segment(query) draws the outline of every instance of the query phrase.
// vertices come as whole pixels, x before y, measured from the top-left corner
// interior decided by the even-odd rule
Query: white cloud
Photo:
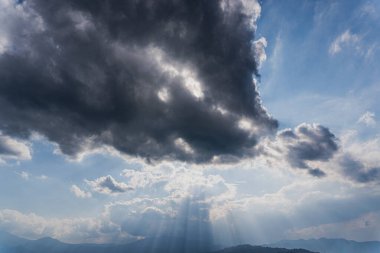
[[[90,218],[64,218],[60,219],[54,218],[46,218],[32,213],[26,214],[16,210],[4,209],[0,211],[0,230],[3,230],[19,236],[31,239],[37,239],[48,236],[70,243],[95,243],[118,242],[126,242],[130,240],[134,238],[122,230],[119,225],[114,224],[107,219],[102,217]]]
[[[29,180],[29,174],[27,172],[23,171],[20,173],[19,172],[20,177],[24,179],[25,180]]]
[[[150,187],[155,184],[162,182],[166,182],[168,180],[168,176],[165,171],[157,169],[149,170],[132,170],[126,169],[120,174],[123,176],[127,178],[128,179],[128,183],[131,187],[136,188],[141,188]]]
[[[92,181],[90,180],[85,180],[85,181],[88,185],[92,187],[92,190],[100,193],[107,194],[114,194],[123,193],[133,189],[133,188],[122,182],[117,182],[112,176],[108,175],[96,179]]]
[[[265,61],[266,61],[267,57],[265,50],[265,49],[267,46],[267,41],[265,37],[261,37],[261,38],[253,42],[253,46],[254,56],[259,68],[260,68]]]
[[[367,126],[372,126],[376,125],[375,114],[372,112],[366,111],[368,112],[366,112],[359,118],[358,123],[361,123]]]
[[[28,160],[32,159],[31,150],[27,143],[2,134],[0,132],[0,160],[5,160],[9,159],[18,160]]]
[[[256,29],[256,22],[259,17],[260,17],[261,11],[261,7],[257,0],[222,0],[221,2],[221,6],[222,10],[228,13],[229,12],[233,12],[238,10],[248,17],[248,25],[254,29]]]
[[[352,33],[348,30],[346,30],[346,31],[339,35],[331,44],[329,49],[329,53],[332,55],[334,55],[342,51],[343,47],[353,47],[357,50],[361,48],[359,47],[358,43],[360,42],[360,39],[358,35]]]
[[[89,192],[87,192],[81,189],[76,185],[72,185],[70,189],[71,192],[74,193],[75,196],[79,198],[89,198],[93,195]]]
[[[224,208],[224,202],[234,200],[236,196],[236,186],[226,182],[222,176],[215,174],[208,174],[206,170],[197,166],[191,167],[186,166],[180,163],[173,164],[167,163],[156,166],[147,166],[140,170],[124,170],[122,175],[128,179],[128,184],[137,189],[139,193],[143,195],[148,192],[154,195],[159,194],[158,200],[152,197],[148,200],[144,198],[147,201],[138,201],[137,205],[142,205],[142,208],[148,206],[157,206],[168,215],[172,215],[174,210],[178,209],[183,201],[190,198],[194,203],[201,203],[207,206],[211,214],[210,219],[226,215],[228,208]],[[133,204],[128,202],[128,205],[135,205]]]
[[[49,177],[43,174],[41,175],[36,177],[37,179],[42,180],[47,180],[48,178]]]

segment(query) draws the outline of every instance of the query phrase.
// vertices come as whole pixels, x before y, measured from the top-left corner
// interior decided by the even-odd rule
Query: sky
[[[376,68],[380,63],[380,2],[375,0],[320,1],[295,0],[267,1],[243,0],[122,1],[84,0],[78,1],[0,0],[0,230],[31,239],[49,236],[69,243],[124,243],[143,238],[168,236],[211,241],[216,244],[232,245],[242,243],[263,244],[285,239],[342,238],[360,241],[380,240],[380,101],[380,73]]]

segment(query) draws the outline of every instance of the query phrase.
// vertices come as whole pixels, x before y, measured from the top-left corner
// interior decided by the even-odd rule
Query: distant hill
[[[20,238],[4,232],[0,232],[0,253],[127,253],[201,253],[208,252],[215,249],[206,242],[199,240],[188,240],[181,238],[166,237],[152,238],[141,240],[126,244],[68,244],[48,237],[36,240],[29,240]]]
[[[320,239],[298,240],[286,240],[271,244],[265,245],[271,247],[281,247],[289,249],[297,248],[301,248],[313,251],[317,251],[323,253],[380,253],[380,242],[376,241],[362,242],[358,242],[349,240],[341,239],[330,239],[322,238]]]
[[[217,251],[212,252],[215,253],[311,253],[313,252],[307,250],[301,249],[292,249],[278,248],[274,248],[259,246],[244,245],[240,245],[238,246],[232,247]]]
[[[380,253],[380,242],[358,242],[341,239],[322,239],[300,240],[291,240],[281,241],[270,245],[260,246],[243,245],[219,250],[206,241],[187,240],[182,238],[165,237],[153,238],[149,238],[122,245],[114,244],[68,244],[48,237],[36,240],[29,240],[18,237],[5,232],[0,232],[0,253],[204,253],[208,252],[213,253],[308,253],[312,252],[329,253]]]

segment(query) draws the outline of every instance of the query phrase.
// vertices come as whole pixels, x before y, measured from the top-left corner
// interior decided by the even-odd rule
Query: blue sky
[[[198,132],[180,135],[174,142],[174,156],[164,146],[153,154],[164,159],[145,158],[146,145],[133,152],[120,136],[126,136],[128,142],[135,143],[117,124],[102,133],[94,132],[81,139],[81,127],[66,128],[78,135],[56,136],[56,128],[76,121],[92,129],[92,125],[75,114],[61,118],[69,121],[47,121],[42,127],[30,119],[30,135],[7,130],[7,125],[16,122],[14,118],[23,116],[20,124],[27,124],[29,117],[43,120],[43,112],[36,109],[25,116],[11,106],[1,112],[0,158],[0,229],[28,238],[52,237],[68,242],[125,242],[144,237],[176,234],[200,239],[211,236],[216,243],[234,244],[241,243],[265,243],[285,239],[336,237],[361,241],[380,240],[380,155],[379,116],[380,74],[376,67],[380,64],[380,5],[378,1],[319,1],[293,0],[252,2],[240,0],[241,6],[228,5],[232,14],[238,8],[256,21],[254,49],[256,60],[260,62],[258,90],[264,107],[279,123],[278,129],[270,135],[262,134],[253,148],[243,155],[227,154],[235,157],[231,163],[228,156],[214,157],[230,161],[225,163],[203,156],[204,148],[190,138]],[[15,29],[33,25],[32,33],[39,33],[39,24],[49,20],[39,6],[27,1],[17,4],[10,0],[1,0],[0,5],[6,9],[0,16],[0,21],[13,20],[0,26],[0,58],[23,54],[28,55],[34,44],[21,46],[12,40],[19,37]],[[190,92],[198,103],[208,94],[207,85],[201,86],[201,74],[188,69],[180,59],[174,59],[159,48],[147,48],[163,72],[184,80],[183,90]],[[240,130],[248,131],[249,144],[253,137],[271,129],[268,117],[264,114],[259,119],[237,118]],[[71,16],[83,33],[92,27],[92,18],[73,11]],[[82,75],[73,68],[71,73],[79,80],[90,80],[90,86],[103,79],[102,72],[93,80],[90,71]],[[137,53],[124,50],[119,40],[113,44],[121,55],[142,61]],[[174,96],[164,86],[157,94],[162,103],[169,103]],[[212,131],[205,134],[206,146],[218,149],[213,138]],[[235,114],[226,102],[226,108],[215,105],[221,115]],[[57,103],[48,108],[52,114],[70,111],[70,106],[61,111]],[[80,140],[79,148],[71,145],[76,139]],[[303,148],[319,154],[309,156]],[[27,101],[22,92],[18,92],[21,101]],[[175,69],[182,63],[185,67],[181,70]],[[94,96],[98,96],[98,89],[94,89]],[[185,122],[190,128],[194,122]],[[16,112],[13,118],[7,115]],[[57,60],[56,65],[65,64]],[[260,125],[259,120],[267,122]]]

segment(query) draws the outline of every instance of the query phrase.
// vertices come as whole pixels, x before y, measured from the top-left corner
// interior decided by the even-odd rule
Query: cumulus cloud
[[[6,11],[1,14],[2,20],[10,20],[2,31],[7,42],[1,42],[0,69],[0,128],[9,135],[25,138],[36,131],[56,143],[64,154],[75,156],[86,150],[108,145],[125,154],[136,155],[150,160],[173,159],[200,163],[212,161],[216,157],[240,158],[254,155],[253,150],[261,138],[276,131],[277,123],[263,107],[252,76],[257,74],[258,65],[254,56],[260,54],[259,61],[263,60],[264,39],[253,42],[256,20],[260,14],[260,6],[257,1],[205,0],[179,1],[90,1],[52,1],[32,0],[15,3],[11,0],[4,0]],[[242,119],[249,119],[251,129],[241,128],[237,123]]]
[[[228,183],[221,175],[208,173],[207,170],[194,168],[190,169],[182,163],[150,166],[145,167],[139,170],[123,170],[122,175],[128,179],[127,184],[135,187],[137,193],[141,196],[127,201],[117,201],[107,206],[107,211],[117,224],[119,222],[128,224],[125,229],[130,232],[131,227],[139,232],[132,233],[148,234],[173,233],[173,230],[181,228],[172,228],[178,225],[178,220],[188,220],[189,224],[194,224],[206,222],[209,223],[219,217],[223,217],[229,210],[225,205],[226,201],[230,201],[236,199],[236,187],[233,183]],[[149,216],[155,217],[154,222],[148,219]],[[186,211],[189,217],[184,217]],[[140,224],[144,226],[147,231],[142,228]]]
[[[101,177],[94,180],[93,181],[89,180],[85,180],[85,181],[92,189],[94,191],[105,194],[114,194],[123,193],[134,189],[123,182],[119,182],[115,180],[112,176],[108,175],[107,176]]]
[[[190,169],[186,166],[180,163],[172,165],[167,164],[155,166],[148,166],[139,170],[134,170],[126,169],[120,174],[128,180],[127,184],[141,191],[152,189],[156,192],[160,192],[166,198],[171,201],[180,202],[187,198],[192,198],[193,201],[197,200],[201,200],[202,202],[213,203],[220,201],[228,196],[234,196],[234,186],[228,183],[219,175],[205,173],[207,172],[202,169]]]
[[[275,158],[281,161],[285,160],[292,167],[303,169],[305,169],[312,175],[318,177],[325,176],[325,172],[319,168],[315,168],[310,165],[311,162],[325,162],[330,160],[338,150],[338,144],[337,139],[333,133],[326,127],[316,124],[307,124],[303,123],[295,128],[294,130],[290,129],[286,129],[279,132],[275,138],[269,140],[261,147],[261,151],[264,156]]]
[[[9,159],[18,160],[30,160],[31,158],[31,150],[29,146],[24,142],[17,139],[15,139],[9,136],[4,135],[0,133],[0,160],[5,160]]]
[[[92,196],[91,192],[87,192],[81,189],[76,185],[72,185],[70,189],[70,190],[76,197],[81,198],[90,198]]]

